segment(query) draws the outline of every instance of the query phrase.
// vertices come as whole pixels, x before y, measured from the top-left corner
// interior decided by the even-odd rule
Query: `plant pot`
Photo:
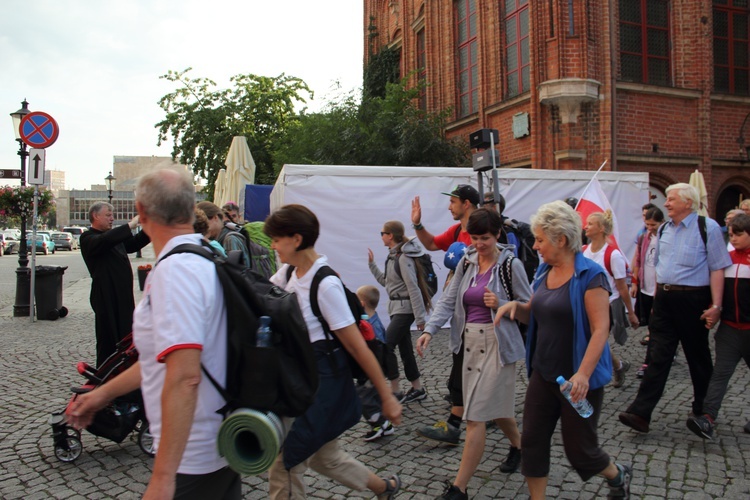
[[[146,279],[151,269],[138,269],[137,272],[139,285],[139,289],[143,292],[146,280]]]

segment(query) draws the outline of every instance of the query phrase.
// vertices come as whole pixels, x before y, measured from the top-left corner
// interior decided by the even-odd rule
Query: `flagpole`
[[[582,192],[578,199],[575,209],[577,209],[578,205],[580,204],[580,200],[584,198],[583,197],[595,178],[598,174],[604,167],[608,161],[606,158],[599,168],[592,177]]]

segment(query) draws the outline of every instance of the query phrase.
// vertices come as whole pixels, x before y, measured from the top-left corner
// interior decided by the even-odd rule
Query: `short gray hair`
[[[157,223],[168,226],[180,224],[193,224],[195,212],[195,190],[192,178],[186,171],[179,171],[167,169],[163,169],[146,174],[139,179],[136,189],[136,200],[141,206],[146,215],[154,219]]]
[[[700,197],[696,188],[690,184],[684,183],[677,183],[667,187],[665,191],[667,195],[673,190],[677,196],[684,201],[691,202],[691,210],[696,213],[700,208]]]
[[[102,202],[97,202],[91,205],[88,212],[89,217],[89,221],[93,223],[94,221],[94,215],[98,214],[102,210],[106,208],[111,209],[109,210],[114,210],[114,206],[109,203],[101,201]]]
[[[575,253],[580,252],[582,247],[581,237],[582,229],[582,223],[580,215],[564,202],[558,200],[540,206],[538,210],[531,218],[531,224],[532,230],[540,229],[554,245],[558,243],[563,236],[566,240],[568,249]]]

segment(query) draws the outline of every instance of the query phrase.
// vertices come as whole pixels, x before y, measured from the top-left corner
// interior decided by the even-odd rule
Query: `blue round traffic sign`
[[[49,147],[57,140],[59,133],[59,128],[57,122],[47,113],[37,111],[28,113],[22,120],[20,124],[20,134],[23,141],[29,146],[33,148],[43,149]]]

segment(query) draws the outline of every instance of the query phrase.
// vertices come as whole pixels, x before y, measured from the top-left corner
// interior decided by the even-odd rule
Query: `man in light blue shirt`
[[[688,365],[694,390],[692,414],[703,415],[703,403],[713,368],[707,333],[719,321],[723,294],[723,269],[732,264],[724,243],[719,225],[711,219],[698,216],[697,212],[700,202],[697,190],[688,184],[680,183],[667,187],[665,207],[670,220],[658,232],[656,260],[657,287],[650,324],[650,342],[649,347],[651,358],[634,401],[627,410],[619,415],[620,422],[640,432],[648,432],[652,413],[663,393],[678,344],[682,345]]]

